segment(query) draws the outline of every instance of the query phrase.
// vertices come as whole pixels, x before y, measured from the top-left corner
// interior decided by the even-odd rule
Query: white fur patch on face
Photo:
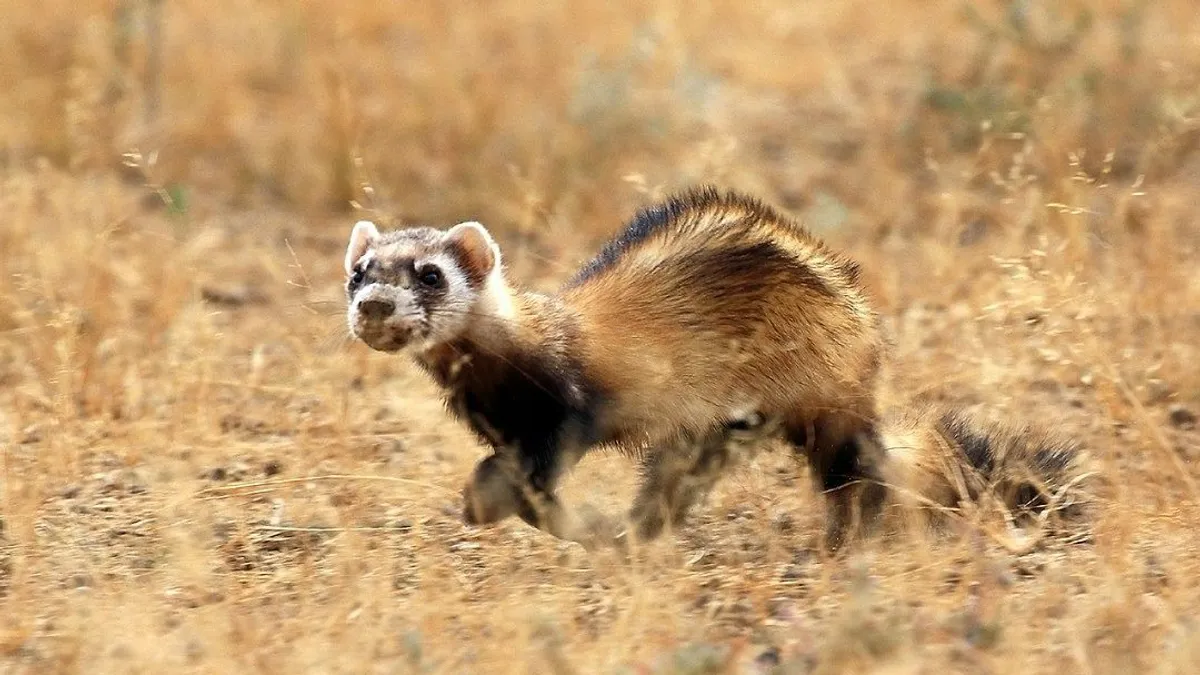
[[[515,315],[512,291],[508,286],[498,262],[485,280],[478,299],[478,312],[504,320],[512,319]]]
[[[448,252],[432,254],[416,261],[418,267],[427,264],[435,265],[442,270],[446,286],[445,291],[437,302],[428,307],[428,332],[425,348],[430,347],[465,335],[473,340],[485,343],[490,342],[494,335],[501,335],[495,331],[501,324],[505,324],[515,315],[512,298],[499,267],[494,265],[484,280],[482,287],[474,287],[469,270],[463,269],[458,258]]]
[[[465,272],[459,268],[455,260],[449,255],[445,253],[438,253],[417,261],[418,266],[425,264],[432,264],[437,266],[443,273],[447,287],[447,297],[455,301],[465,301],[470,299],[471,291]]]
[[[476,293],[471,289],[466,273],[458,267],[455,259],[447,253],[436,253],[414,261],[418,270],[427,265],[436,266],[443,274],[444,291],[436,300],[432,300],[424,307],[427,330],[421,349],[428,348],[458,338],[469,327]]]

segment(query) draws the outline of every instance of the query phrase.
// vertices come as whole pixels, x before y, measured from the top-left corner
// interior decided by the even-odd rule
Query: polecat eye
[[[349,282],[351,286],[360,286],[365,279],[365,271],[360,267],[354,269],[350,278]]]
[[[437,267],[433,265],[426,265],[421,268],[418,274],[419,281],[424,285],[430,287],[437,287],[441,285],[443,281],[443,276],[441,270]]]

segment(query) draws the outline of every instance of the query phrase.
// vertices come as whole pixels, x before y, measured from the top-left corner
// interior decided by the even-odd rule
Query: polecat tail
[[[1069,519],[1082,515],[1087,499],[1087,455],[1075,440],[1027,425],[1010,423],[955,407],[920,404],[893,412],[882,424],[881,433],[887,453],[884,477],[896,502],[912,506],[957,507],[968,501],[978,502],[991,498],[997,499],[1014,517],[1033,516],[1049,511]]]

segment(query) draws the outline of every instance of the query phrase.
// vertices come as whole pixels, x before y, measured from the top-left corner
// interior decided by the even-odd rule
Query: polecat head
[[[347,322],[352,333],[374,350],[391,352],[407,348],[426,349],[462,337],[479,319],[504,318],[511,309],[508,293],[501,271],[500,251],[489,232],[478,222],[465,222],[446,230],[418,227],[382,233],[370,221],[359,221],[352,230],[345,260],[346,288],[348,299]]]

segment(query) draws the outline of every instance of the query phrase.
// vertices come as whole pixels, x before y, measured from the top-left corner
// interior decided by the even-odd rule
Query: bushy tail
[[[962,409],[925,403],[897,410],[886,418],[880,430],[887,457],[883,474],[894,502],[915,507],[954,508],[967,503],[999,502],[1014,519],[1039,516],[1043,523],[1050,514],[1072,520],[1084,515],[1087,503],[1088,472],[1087,457],[1077,442],[1031,426],[1004,422]]]

